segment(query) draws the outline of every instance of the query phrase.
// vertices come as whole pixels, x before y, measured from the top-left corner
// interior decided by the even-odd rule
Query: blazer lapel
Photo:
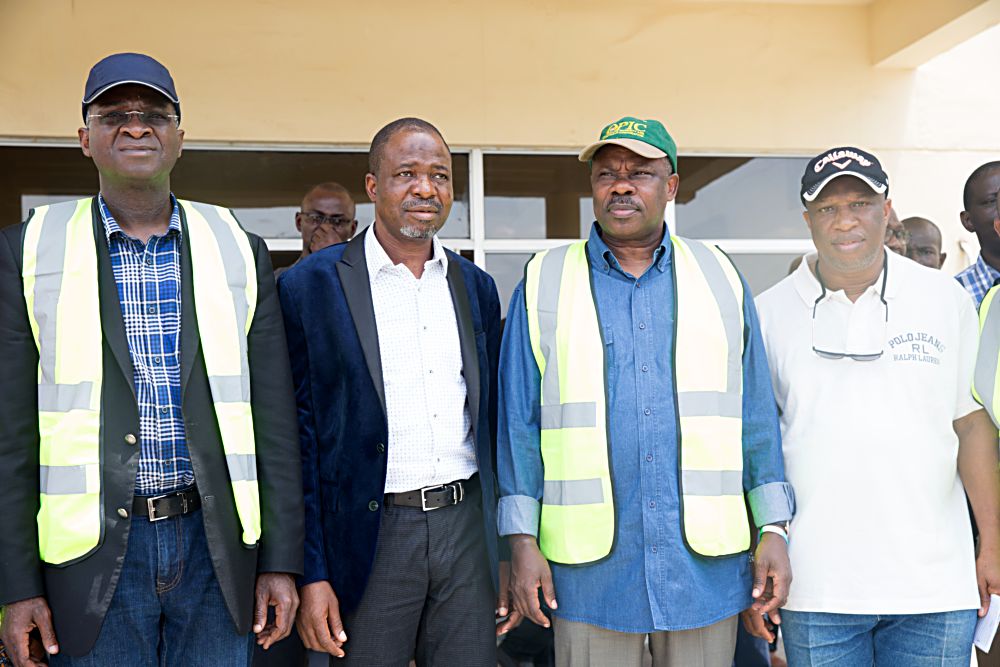
[[[197,326],[193,289],[192,264],[186,220],[184,208],[180,206],[181,226],[182,232],[180,237],[181,273],[181,329],[180,334],[181,394],[182,398],[200,346],[200,338]]]
[[[134,394],[134,372],[121,311],[120,300],[112,266],[105,228],[99,210],[96,196],[93,202],[93,230],[97,249],[98,283],[101,324],[104,336],[113,355]]]
[[[364,355],[368,370],[379,399],[383,413],[387,419],[386,403],[377,327],[374,311],[368,269],[364,249],[364,240],[370,227],[349,242],[336,266],[342,287]]]
[[[461,267],[457,257],[449,256],[447,276],[455,311],[459,334],[464,376],[467,389],[467,395],[474,439],[478,438],[478,430],[480,399],[480,379],[475,330],[467,291]]]

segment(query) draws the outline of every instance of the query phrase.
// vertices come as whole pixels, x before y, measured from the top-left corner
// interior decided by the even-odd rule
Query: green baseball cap
[[[581,162],[588,162],[601,147],[607,144],[613,144],[622,146],[641,156],[652,159],[667,157],[676,173],[677,169],[677,148],[675,142],[661,122],[651,119],[645,120],[632,117],[625,117],[604,127],[600,134],[600,140],[585,147],[580,153],[578,157]]]

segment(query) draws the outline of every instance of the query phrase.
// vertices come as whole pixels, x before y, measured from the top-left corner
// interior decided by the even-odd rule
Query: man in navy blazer
[[[300,581],[301,611],[296,625],[307,648],[344,658],[335,664],[386,665],[408,664],[495,665],[495,607],[506,608],[506,596],[498,602],[497,484],[495,474],[496,384],[501,327],[498,295],[492,278],[472,263],[443,248],[434,235],[446,221],[453,198],[450,151],[437,129],[420,119],[403,118],[381,129],[372,142],[365,188],[375,204],[375,223],[354,239],[307,256],[280,278],[279,288],[295,385],[303,460],[306,526],[305,573]]]

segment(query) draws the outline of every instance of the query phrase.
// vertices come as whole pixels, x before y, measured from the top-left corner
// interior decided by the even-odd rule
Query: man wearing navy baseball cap
[[[97,167],[100,189],[96,196],[35,208],[26,222],[0,231],[0,438],[5,538],[0,544],[0,604],[4,605],[2,637],[18,665],[249,665],[255,640],[266,648],[288,634],[298,603],[293,576],[302,573],[303,511],[296,417],[287,358],[272,352],[286,345],[267,249],[261,239],[243,230],[229,209],[174,197],[169,178],[183,145],[180,101],[167,68],[149,56],[126,52],[102,59],[89,73],[82,104],[84,126],[78,131],[82,151]],[[276,607],[274,620],[267,621],[268,606]]]
[[[795,577],[781,614],[787,656],[790,665],[929,665],[964,667],[970,663],[975,620],[987,612],[991,593],[1000,593],[1000,492],[996,428],[972,394],[979,329],[974,302],[955,280],[892,252],[884,244],[891,207],[888,176],[875,155],[855,147],[841,147],[822,152],[809,162],[800,181],[805,220],[816,248],[793,273],[756,299],[781,426],[785,467],[800,509],[791,522],[789,554]],[[981,531],[980,550],[975,558],[966,495]]]

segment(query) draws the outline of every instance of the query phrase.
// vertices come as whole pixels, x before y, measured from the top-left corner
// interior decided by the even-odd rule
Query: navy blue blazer
[[[283,274],[278,282],[296,396],[302,457],[306,531],[304,573],[299,585],[328,580],[339,598],[341,614],[350,613],[361,600],[374,560],[386,479],[388,431],[378,337],[363,241],[370,228],[350,241],[309,255]],[[496,510],[498,494],[495,448],[498,361],[501,331],[499,300],[493,278],[470,262],[449,250],[447,277],[455,309],[482,492],[484,532],[496,589],[498,549]]]

